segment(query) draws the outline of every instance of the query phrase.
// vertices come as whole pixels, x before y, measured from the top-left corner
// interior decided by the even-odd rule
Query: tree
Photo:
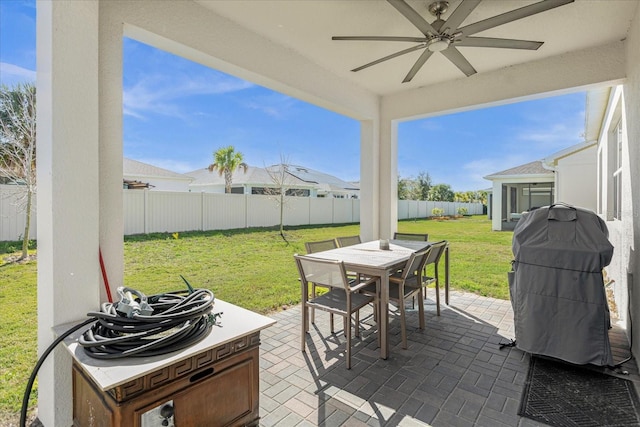
[[[458,192],[455,193],[455,201],[460,202],[479,203],[486,204],[487,200],[487,192],[483,190],[474,191]]]
[[[419,173],[417,178],[398,178],[398,200],[427,200],[429,190],[431,187],[431,179],[428,173],[423,171]]]
[[[281,155],[280,164],[265,168],[274,186],[265,188],[265,194],[276,197],[275,199],[279,206],[280,212],[280,223],[279,225],[281,237],[286,241],[283,224],[284,220],[284,209],[286,201],[285,197],[291,180],[292,176],[289,172],[289,168],[288,159]]]
[[[409,180],[402,178],[398,177],[397,191],[397,195],[399,200],[409,200],[410,198],[410,190],[411,184]]]
[[[21,259],[27,258],[28,254],[29,232],[31,221],[31,213],[33,200],[36,190],[36,90],[34,84],[28,83],[26,84],[19,84],[11,88],[4,85],[0,86],[0,178],[7,183],[14,184],[19,191],[17,202],[25,212],[25,230],[23,237]]]
[[[208,170],[212,172],[217,169],[220,177],[224,174],[225,182],[225,193],[231,193],[232,179],[233,174],[238,168],[242,168],[246,174],[248,168],[247,164],[243,162],[243,155],[235,150],[233,146],[229,146],[221,148],[214,152],[214,162],[208,166]]]
[[[422,170],[418,175],[416,182],[418,196],[417,200],[428,200],[428,195],[431,188],[432,184],[431,178],[428,172]]]
[[[446,184],[438,184],[431,187],[429,191],[428,200],[433,201],[454,201],[454,193],[450,185]]]

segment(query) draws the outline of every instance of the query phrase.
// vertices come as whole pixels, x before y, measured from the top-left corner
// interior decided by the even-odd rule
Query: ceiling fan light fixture
[[[427,45],[427,49],[432,52],[440,52],[447,49],[452,41],[447,38],[434,38],[429,41]]]

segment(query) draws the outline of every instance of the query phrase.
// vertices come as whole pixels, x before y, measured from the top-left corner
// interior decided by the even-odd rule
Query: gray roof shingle
[[[493,178],[497,178],[503,176],[528,175],[548,175],[552,176],[554,172],[550,170],[544,168],[541,161],[537,160],[532,162],[521,165],[515,167],[491,174],[485,177],[488,179]]]

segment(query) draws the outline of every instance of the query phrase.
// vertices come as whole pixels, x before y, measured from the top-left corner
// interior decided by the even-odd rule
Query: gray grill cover
[[[509,274],[509,287],[514,316],[516,346],[526,352],[553,357],[577,364],[613,365],[608,334],[610,324],[609,313],[603,281],[602,269],[611,262],[613,247],[608,240],[608,231],[603,220],[590,210],[563,205],[551,205],[523,214],[514,231],[512,246],[514,257],[513,270]]]

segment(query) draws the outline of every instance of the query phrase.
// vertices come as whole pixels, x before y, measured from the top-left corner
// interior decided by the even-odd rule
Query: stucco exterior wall
[[[591,210],[596,212],[596,188],[597,180],[596,157],[597,148],[595,145],[591,147],[571,155],[559,160],[556,169],[556,201],[560,201]]]
[[[607,112],[598,141],[599,158],[598,163],[598,213],[606,220],[609,231],[609,239],[614,246],[614,255],[611,263],[606,269],[608,278],[613,280],[611,286],[615,294],[615,301],[620,319],[626,327],[632,346],[632,350],[637,362],[640,351],[640,258],[638,251],[640,240],[640,171],[638,167],[640,163],[640,8],[637,8],[627,40],[627,79],[620,89],[612,90]],[[612,131],[620,119],[622,124],[623,136],[621,175],[621,209],[618,219],[614,214],[613,189],[610,178],[615,167],[615,149],[609,149],[609,144],[613,143]]]
[[[617,252],[625,251],[628,255],[624,257],[625,270],[629,272],[628,278],[631,297],[630,302],[631,320],[626,324],[631,328],[633,323],[632,333],[633,351],[637,362],[640,355],[640,254],[638,250],[640,243],[640,218],[638,214],[640,210],[640,72],[640,6],[636,12],[627,40],[627,80],[624,86],[624,109],[626,116],[626,129],[628,140],[628,163],[627,168],[629,172],[623,183],[623,189],[626,201],[623,206],[623,213],[626,217],[623,227],[623,234],[629,238],[628,245]]]

